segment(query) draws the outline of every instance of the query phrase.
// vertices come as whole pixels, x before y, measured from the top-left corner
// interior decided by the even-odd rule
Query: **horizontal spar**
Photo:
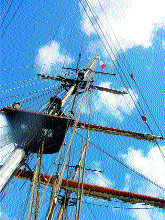
[[[133,203],[134,204],[138,203],[142,203],[156,207],[165,209],[165,199],[149,196],[130,192],[104,187],[99,186],[85,183],[83,183],[83,193],[84,195],[92,197],[99,198],[107,200],[112,200],[110,199],[115,198],[125,202]],[[62,179],[62,183],[61,188],[66,189],[66,188],[71,191],[77,193],[78,193],[79,188],[81,188],[82,184],[76,181],[70,180]],[[22,179],[28,180],[32,181],[33,177],[33,172],[31,171],[27,171],[19,170],[15,173],[15,177]],[[55,176],[52,176],[40,174],[40,183],[46,185],[50,186],[52,187],[54,182],[56,178]]]
[[[109,73],[105,72],[95,71],[89,68],[87,69],[80,69],[72,68],[68,67],[70,68],[66,67],[61,68],[64,69],[76,71],[84,71],[91,70],[93,73],[107,75],[114,76],[117,74],[113,73]]]
[[[109,92],[113,94],[122,94],[123,95],[124,94],[128,94],[126,92],[122,91],[115,90],[113,89],[105,88],[98,86],[90,85],[90,88],[95,89],[102,91]]]
[[[156,139],[162,140],[165,139],[161,136],[157,136],[149,134],[141,133],[130,131],[119,129],[108,127],[101,126],[97,125],[84,123],[80,122],[77,122],[77,128],[90,130],[96,132],[102,132],[110,134],[123,136],[127,137],[131,137],[136,139],[143,140],[154,141]]]
[[[18,115],[19,120],[23,122],[21,123],[27,123],[27,119],[29,117],[34,116],[32,117],[41,121],[44,121],[43,127],[46,128],[53,129],[53,127],[57,124],[66,124],[68,120],[68,126],[72,127],[75,126],[75,122],[76,123],[76,127],[79,129],[88,129],[95,132],[102,132],[110,134],[123,136],[128,137],[130,137],[141,140],[153,141],[153,143],[156,139],[161,140],[165,139],[163,138],[165,137],[148,134],[130,131],[125,130],[121,129],[114,128],[97,125],[80,122],[76,122],[73,120],[73,119],[61,116],[52,115],[44,113],[34,112],[23,110],[6,107],[0,110],[4,112],[8,115]],[[31,120],[28,123],[34,123],[31,118]]]
[[[86,82],[87,81],[82,81],[73,79],[69,79],[59,76],[61,77],[55,77],[42,74],[37,74],[37,76],[44,79],[53,80],[65,83],[66,82],[73,84],[76,83],[81,82],[84,86]],[[101,91],[109,92],[113,94],[117,94],[119,95],[122,94],[120,95],[128,94],[126,92],[122,91],[120,91],[112,89],[102,87],[93,85],[88,86],[92,89],[95,89]]]

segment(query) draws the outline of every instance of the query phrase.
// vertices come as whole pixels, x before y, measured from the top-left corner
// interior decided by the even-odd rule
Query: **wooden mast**
[[[87,149],[87,143],[84,147],[82,152],[77,166],[76,167],[75,173],[72,180],[75,181],[80,167],[85,153]],[[63,213],[64,212],[65,204],[62,204],[59,212],[57,218],[57,220],[60,220]]]
[[[89,184],[81,184],[83,191],[84,195],[86,195],[109,200],[112,198],[117,198],[125,202],[137,203],[141,202],[145,202],[146,204],[161,208],[165,208],[165,200],[163,199],[156,198],[123,191],[111,189],[103,187],[100,187]],[[67,152],[63,166],[63,170],[58,181],[54,179],[50,176],[36,173],[39,184],[47,184],[52,187],[52,192],[46,218],[48,220],[52,220],[55,206],[57,202],[57,197],[61,188],[65,189],[67,186],[69,191],[78,192],[78,186],[75,180],[78,170],[76,170],[73,180],[67,180],[63,179],[64,170],[65,168],[69,150],[71,149],[69,144]],[[76,123],[76,128],[85,129],[98,132],[104,132],[110,134],[136,138],[137,139],[144,139],[149,141],[153,141],[156,139],[164,139],[160,136],[156,136],[148,134],[143,134],[136,132],[127,131],[119,129],[112,128],[84,123],[72,120],[70,120],[70,126],[74,127]],[[71,95],[74,91],[77,85],[72,85],[68,91],[67,91],[62,100],[62,107],[63,107]],[[34,174],[27,171],[18,171],[19,175],[18,177],[31,180],[32,181]],[[116,94],[124,94],[126,93],[114,90],[97,86],[89,85],[90,88],[110,92]],[[92,72],[98,58],[97,56],[93,61],[89,68],[85,71],[84,75],[84,79],[86,79],[88,75]],[[61,116],[58,116],[46,114],[35,113],[35,114],[42,115],[53,118],[59,117],[63,120],[67,120],[69,119]],[[27,111],[9,108],[2,109],[7,112],[12,111],[31,113]],[[63,204],[58,215],[57,219],[60,220],[62,214],[64,210],[64,204]],[[18,163],[14,168],[10,174],[10,177],[14,171],[19,165],[21,158]],[[84,154],[83,151],[79,161],[80,164]],[[53,80],[62,81],[61,79],[55,78],[53,76]],[[50,183],[46,182],[46,179],[50,179]],[[46,75],[41,77],[47,79]],[[23,158],[24,154],[20,157]],[[41,178],[44,177],[44,180]]]
[[[57,201],[56,197],[58,196],[61,186],[63,176],[69,151],[70,151],[71,145],[69,144],[65,157],[64,164],[63,162],[63,166],[58,182],[56,182],[53,186],[53,187],[50,200],[49,206],[47,211],[46,220],[51,220],[53,217],[53,215],[56,203],[57,203]],[[84,79],[86,79],[90,73],[92,73],[96,65],[96,63],[99,57],[97,56],[93,61],[89,67],[85,72],[84,75]],[[64,96],[62,100],[62,107],[63,107],[68,99],[75,89],[77,85],[73,85],[69,90]],[[75,129],[74,129],[72,134],[71,141],[72,143],[72,139],[75,133]],[[73,125],[76,127],[77,123]],[[90,81],[89,84],[90,86]]]
[[[89,74],[93,71],[95,66],[98,59],[98,55],[93,61],[89,67],[85,72],[84,77],[85,80]],[[73,85],[69,90],[64,96],[62,100],[62,107],[63,107],[70,96],[73,92],[76,87],[76,85]]]

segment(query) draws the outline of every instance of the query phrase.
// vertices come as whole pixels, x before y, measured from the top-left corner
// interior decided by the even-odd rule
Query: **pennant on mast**
[[[100,66],[103,70],[106,66],[100,58],[99,57],[100,64]]]

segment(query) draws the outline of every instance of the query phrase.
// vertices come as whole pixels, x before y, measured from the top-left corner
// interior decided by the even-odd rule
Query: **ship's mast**
[[[76,178],[77,176],[82,163],[82,161],[84,157],[84,156],[86,153],[87,148],[87,144],[86,143],[82,151],[78,164],[76,167],[76,169],[74,175],[72,179],[73,181],[77,179]],[[65,200],[64,200],[59,211],[57,218],[57,220],[60,220],[64,211],[64,210],[66,207]],[[71,190],[69,193],[68,192],[66,196],[68,197],[69,200],[69,195],[71,194]]]
[[[26,154],[24,148],[17,146],[17,147],[9,157],[7,161],[3,166],[0,171],[0,191],[3,189],[15,171],[20,165],[21,161],[22,161]],[[28,218],[29,219],[31,218],[32,208],[33,202],[32,201],[34,197],[36,184],[38,185],[37,194],[39,198],[39,185],[40,185],[38,181],[38,173],[40,169],[39,166],[39,162],[41,165],[41,152],[43,151],[44,145],[44,140],[43,140],[41,145],[38,153],[36,166],[32,186],[32,192]],[[61,182],[65,168],[66,163],[69,151],[71,146],[69,146],[66,155],[65,159],[65,163],[63,165],[63,170],[61,173],[59,184],[55,185],[55,187],[53,187],[53,191],[52,196],[55,197],[55,195],[58,195],[60,188]],[[65,104],[69,98],[75,90],[79,90],[78,89],[76,84],[71,86],[62,99],[60,108],[64,107]],[[96,65],[97,59],[98,61],[98,55],[93,61],[89,67],[85,72],[84,75],[84,80],[92,73]],[[37,219],[38,208],[39,204],[38,205],[38,200],[36,197],[36,210],[35,219]],[[48,213],[51,213],[52,200],[51,200],[48,211]],[[77,69],[76,74],[78,71],[78,65],[80,61],[81,56],[79,56],[79,60],[77,65]],[[44,136],[46,136],[46,132],[45,134],[42,134],[42,138],[44,139]],[[89,83],[88,87],[90,85],[90,81]],[[50,111],[46,112],[49,113],[49,112]],[[75,96],[76,98],[76,93]]]
[[[25,149],[19,148],[16,149],[12,152],[8,158],[6,163],[3,166],[0,171],[0,192],[1,192],[7,183],[10,179],[15,170],[19,167],[21,162],[25,156],[26,154],[24,150]]]
[[[163,139],[163,137],[146,134],[107,127],[92,124],[88,123],[79,122],[80,112],[78,114],[76,120],[71,119],[71,113],[69,118],[61,115],[61,108],[64,107],[67,101],[71,95],[75,95],[72,103],[71,112],[73,111],[75,103],[76,98],[80,89],[84,89],[84,92],[80,106],[81,108],[88,89],[95,89],[112,93],[124,96],[125,92],[115,90],[92,85],[90,84],[92,79],[92,74],[94,70],[98,57],[96,57],[88,68],[84,71],[83,75],[83,79],[69,79],[62,77],[56,77],[58,78],[43,75],[39,75],[41,78],[59,81],[64,83],[68,83],[69,89],[61,100],[57,99],[56,111],[53,105],[56,100],[54,97],[47,108],[46,113],[41,113],[29,112],[25,110],[16,109],[12,108],[4,108],[3,111],[7,114],[25,114],[26,116],[31,115],[37,116],[39,120],[47,120],[53,124],[56,124],[56,120],[62,121],[70,127],[72,127],[73,131],[71,139],[65,154],[64,161],[60,170],[58,178],[52,180],[50,175],[47,179],[50,181],[46,183],[45,179],[41,181],[41,177],[45,177],[41,173],[42,156],[44,149],[45,141],[48,134],[48,129],[46,126],[42,128],[41,137],[42,141],[38,147],[37,152],[38,152],[37,157],[36,167],[34,173],[30,172],[30,179],[27,175],[27,171],[21,173],[18,177],[25,176],[22,178],[28,179],[32,181],[32,190],[29,211],[28,220],[30,220],[33,212],[34,214],[34,219],[38,220],[39,204],[40,184],[50,185],[52,189],[49,205],[46,216],[46,220],[52,220],[56,204],[57,204],[59,192],[60,192],[61,188],[68,190],[66,194],[67,200],[72,192],[78,192],[78,187],[81,187],[85,195],[89,195],[100,198],[107,199],[114,198],[112,197],[118,198],[124,201],[129,201],[129,197],[131,197],[130,202],[134,202],[137,203],[143,201],[147,204],[152,205],[159,207],[163,204],[162,206],[164,209],[164,200],[131,193],[117,190],[110,189],[103,187],[98,187],[88,184],[83,184],[77,185],[76,178],[83,159],[86,152],[87,145],[85,145],[83,149],[77,166],[73,178],[64,184],[65,180],[63,178],[70,150],[72,146],[72,142],[77,128],[90,130],[96,132],[103,132],[114,135],[118,135],[123,136],[146,140],[154,142],[157,139]],[[18,169],[21,164],[21,162],[26,155],[24,148],[18,146],[10,156],[7,162],[3,166],[0,170],[0,189],[2,190],[16,169]],[[57,218],[59,220],[64,212],[66,207],[65,201],[63,201],[59,212]],[[77,64],[76,73],[80,72],[79,71],[78,66]],[[35,203],[35,211],[33,210]],[[66,134],[64,131],[64,138]],[[61,131],[59,129],[59,134]],[[69,183],[71,185],[66,185]],[[84,80],[88,78],[88,80]],[[80,55],[79,58],[80,61]]]
[[[72,143],[73,138],[74,136],[77,123],[74,126],[73,132],[72,134],[71,141],[69,145],[66,153],[64,162],[62,166],[64,168],[62,168],[58,182],[55,181],[55,183],[52,190],[49,206],[47,213],[47,215],[46,220],[51,220],[53,216],[55,206],[57,203],[57,197],[59,193],[61,186],[63,176],[66,164],[68,158],[68,154],[70,150]],[[96,65],[97,59],[98,61],[98,55],[93,61],[89,67],[85,72],[84,75],[84,79],[86,79],[87,78],[89,74],[91,74],[94,69]],[[64,106],[64,105],[68,99],[75,89],[77,85],[73,85],[65,95],[62,100],[62,106]],[[90,85],[90,80],[89,83],[87,83],[86,87]]]
[[[91,72],[93,72],[97,61],[99,57],[97,56],[93,61],[87,70],[85,71],[84,76],[84,81],[86,79]],[[69,90],[64,96],[62,100],[62,107],[63,107],[70,96],[73,92],[76,87],[76,85],[73,85]]]

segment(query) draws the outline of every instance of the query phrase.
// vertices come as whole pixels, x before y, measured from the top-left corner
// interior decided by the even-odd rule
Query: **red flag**
[[[106,66],[102,61],[99,56],[100,65],[102,69],[106,67]]]
[[[106,66],[100,59],[100,65],[102,69],[106,67]]]

